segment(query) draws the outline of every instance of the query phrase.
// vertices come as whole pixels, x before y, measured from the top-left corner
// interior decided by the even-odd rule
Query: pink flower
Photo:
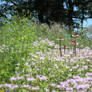
[[[78,45],[78,43],[77,42],[72,40],[70,43],[70,44],[74,45]]]
[[[75,34],[72,35],[72,37],[76,37],[75,38],[79,36],[76,32]]]
[[[65,48],[67,48],[65,49],[70,48],[65,45],[64,46],[64,47]]]
[[[61,41],[65,40],[63,38],[58,38],[57,40]]]

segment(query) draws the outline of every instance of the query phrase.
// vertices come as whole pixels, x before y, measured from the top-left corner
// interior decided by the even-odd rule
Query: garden
[[[91,39],[88,39],[88,38],[85,31],[81,30],[79,32],[75,32],[73,31],[70,35],[69,33],[65,28],[58,24],[53,24],[50,28],[45,24],[40,24],[26,18],[19,18],[14,17],[12,20],[7,22],[8,23],[3,23],[3,25],[0,29],[0,92],[92,92],[92,43]]]

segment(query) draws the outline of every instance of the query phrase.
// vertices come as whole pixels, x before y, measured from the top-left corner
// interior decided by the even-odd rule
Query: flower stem
[[[60,39],[59,47],[60,53],[61,58],[62,56],[61,45],[61,41]]]

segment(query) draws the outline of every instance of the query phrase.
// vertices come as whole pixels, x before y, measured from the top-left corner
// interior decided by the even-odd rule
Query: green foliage
[[[16,0],[3,0],[0,2],[4,2],[2,3],[0,3],[2,7],[1,6],[0,12],[0,16],[2,17],[6,17],[11,18],[10,15],[10,14],[13,15],[13,16],[18,14],[18,15],[22,17],[24,16],[28,18],[30,18],[30,16],[31,14],[35,16],[37,19],[38,20],[42,23],[48,23],[46,24],[50,25],[50,22],[55,22],[63,24],[63,23],[67,26],[70,31],[71,28],[71,30],[75,27],[77,27],[78,29],[80,22],[83,27],[83,20],[85,20],[87,18],[91,18],[92,16],[91,11],[92,13],[92,7],[91,9],[92,3],[90,0],[82,0],[84,1],[76,0],[78,1],[74,0],[43,0],[45,1],[41,0],[21,0],[23,1],[19,0],[20,1]],[[4,3],[5,1],[7,3]],[[79,20],[78,22],[76,21]]]
[[[12,21],[8,21],[8,23],[5,23],[5,24],[2,29],[1,32],[1,41],[0,46],[1,44],[0,55],[0,59],[1,57],[0,61],[1,65],[0,66],[1,73],[0,71],[0,76],[2,76],[1,80],[2,79],[3,80],[4,78],[4,81],[8,79],[4,76],[8,76],[6,75],[10,76],[14,74],[17,61],[18,62],[20,62],[21,57],[26,56],[27,56],[27,55],[31,48],[33,41],[37,40],[36,32],[35,31],[35,26],[31,23],[32,21],[25,18],[21,19],[19,18],[13,18]]]
[[[14,17],[10,22],[9,20],[6,24],[5,22],[4,25],[0,31],[0,40],[1,38],[0,47],[0,84],[9,83],[16,86],[15,84],[20,85],[30,85],[33,87],[38,86],[40,87],[40,91],[43,92],[45,91],[45,88],[49,88],[50,90],[50,92],[55,89],[56,91],[57,92],[61,92],[61,89],[57,89],[55,85],[55,87],[51,87],[51,83],[56,83],[56,85],[60,84],[61,80],[62,82],[66,81],[74,76],[78,75],[82,77],[85,77],[85,74],[88,72],[92,72],[91,69],[90,64],[91,66],[91,56],[89,54],[89,59],[88,57],[85,57],[84,52],[81,52],[79,55],[81,54],[81,56],[74,56],[73,54],[64,54],[63,52],[63,57],[60,57],[59,52],[59,43],[57,39],[61,37],[65,40],[61,42],[62,48],[62,53],[64,44],[70,48],[68,49],[66,49],[67,53],[69,53],[69,50],[70,49],[70,52],[72,52],[72,46],[70,43],[71,40],[75,40],[75,38],[72,38],[64,28],[58,24],[53,25],[50,29],[46,24],[44,24],[40,25],[35,23],[35,22],[26,18]],[[76,38],[76,40],[79,44],[77,47],[77,49],[83,49],[86,51],[84,48],[87,46],[88,46],[91,47],[92,45],[85,35],[81,34],[80,36]],[[12,92],[14,91],[21,92],[19,91],[27,92],[31,90],[22,86],[20,87],[10,91]],[[39,74],[41,78],[41,75],[45,77],[42,77],[47,79],[41,80],[37,77]],[[30,78],[35,78],[31,80],[33,81],[28,81],[27,79]],[[11,80],[14,76],[15,80]],[[88,50],[90,49],[87,47],[87,51]],[[4,88],[7,89],[9,88]]]

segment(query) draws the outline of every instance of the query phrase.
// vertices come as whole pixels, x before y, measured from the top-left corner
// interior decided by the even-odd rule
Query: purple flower
[[[66,91],[71,91],[72,92],[73,90],[73,88],[72,87],[68,87],[67,86]]]
[[[87,84],[83,85],[78,85],[76,88],[77,90],[81,89],[85,89],[89,87],[89,85]]]
[[[49,84],[52,86],[50,87],[56,87],[56,84],[54,83]]]
[[[47,92],[51,91],[50,90],[46,88],[45,91]]]
[[[11,77],[10,80],[12,81],[13,80],[17,80],[24,79],[24,77],[22,76],[18,77]]]
[[[11,77],[10,80],[12,81],[13,80],[17,80],[17,78],[15,77]]]
[[[63,85],[64,82],[60,82],[60,85]]]
[[[11,84],[2,84],[1,83],[0,88],[3,87],[7,87],[11,88],[12,87]]]
[[[87,78],[88,77],[92,77],[92,73],[86,73]]]
[[[32,90],[39,90],[41,89],[37,86],[38,87],[32,87]]]
[[[81,77],[79,76],[73,76],[73,79],[79,79]]]
[[[57,88],[61,89],[61,85],[57,85]]]
[[[11,89],[14,89],[19,87],[19,85],[13,85]]]
[[[17,77],[18,80],[23,79],[25,78],[22,76],[19,77]]]
[[[48,78],[45,76],[41,75],[37,75],[37,78],[41,80],[46,80]]]
[[[30,88],[28,89],[33,88],[29,85],[23,84],[25,85],[21,85],[21,87]]]
[[[4,86],[11,88],[12,87],[11,84],[4,84]]]
[[[52,92],[56,92],[56,90],[52,90]]]
[[[27,81],[35,81],[37,79],[31,78],[27,78]]]

